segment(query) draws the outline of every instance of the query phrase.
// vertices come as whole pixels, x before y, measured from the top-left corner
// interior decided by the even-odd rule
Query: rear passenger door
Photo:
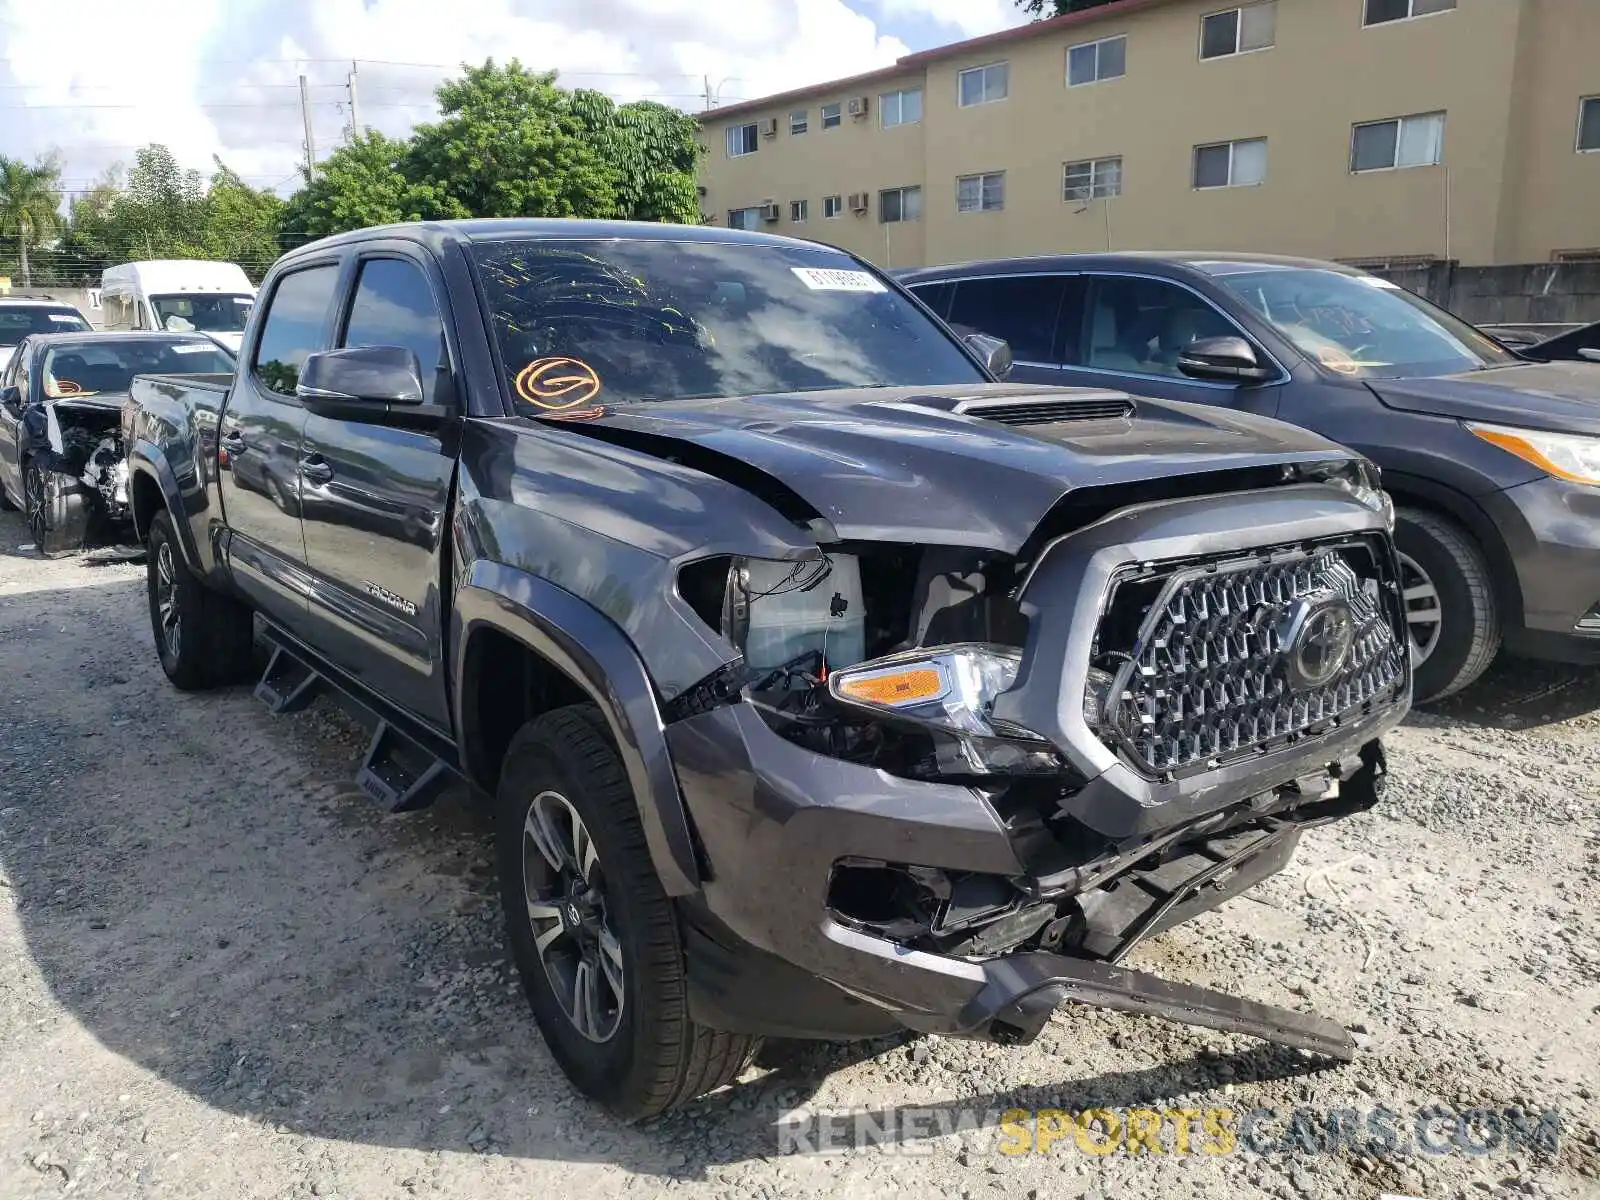
[[[1081,285],[1076,276],[1058,274],[1021,274],[960,279],[955,285],[946,320],[961,333],[973,331],[1004,339],[1010,346],[1014,362],[1008,380],[1048,385],[1062,383],[1063,362],[1069,349],[1064,343],[1061,313]]]
[[[219,491],[229,533],[228,562],[234,582],[262,612],[304,636],[307,615],[305,558],[300,516],[300,490],[297,467],[306,412],[295,394],[300,370],[309,354],[329,347],[341,263],[334,257],[283,273],[273,283],[253,345],[243,348],[250,369],[238,373],[219,420]]]
[[[300,463],[306,560],[314,646],[360,681],[439,729],[449,729],[442,643],[442,558],[448,502],[456,465],[456,423],[449,419],[409,425],[399,420],[370,421],[311,414],[305,425]],[[404,347],[416,354],[426,406],[457,406],[456,371],[444,315],[448,311],[442,277],[430,255],[408,243],[380,243],[364,248],[353,273],[353,291],[333,344],[338,347]]]
[[[1106,274],[1086,276],[1082,305],[1073,318],[1078,326],[1066,339],[1078,348],[1067,356],[1070,365],[1062,372],[1062,382],[1090,386],[1116,388],[1133,394],[1236,408],[1269,416],[1276,416],[1283,377],[1273,382],[1241,384],[1192,379],[1177,367],[1177,356],[1195,339],[1238,335],[1251,343],[1264,365],[1273,362],[1257,341],[1200,293],[1171,280],[1145,276]]]

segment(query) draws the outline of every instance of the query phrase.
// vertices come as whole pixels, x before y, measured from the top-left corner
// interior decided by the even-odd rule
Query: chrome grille
[[[1106,741],[1142,770],[1161,775],[1201,769],[1330,732],[1339,720],[1399,698],[1408,672],[1408,646],[1391,591],[1385,595],[1383,557],[1372,547],[1357,543],[1196,566],[1119,582],[1102,619],[1086,708]]]

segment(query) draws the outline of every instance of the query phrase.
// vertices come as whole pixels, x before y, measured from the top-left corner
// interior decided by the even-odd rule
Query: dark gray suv
[[[1033,383],[1108,386],[1154,397],[1195,402],[1290,420],[1359,451],[1377,464],[1400,510],[1398,524],[1419,700],[1438,699],[1473,682],[1503,645],[1513,653],[1577,663],[1600,662],[1600,364],[1527,361],[1450,314],[1387,281],[1333,263],[1249,254],[1126,254],[1020,258],[900,272],[898,279],[951,324],[1007,339],[1015,356],[1011,379]]]

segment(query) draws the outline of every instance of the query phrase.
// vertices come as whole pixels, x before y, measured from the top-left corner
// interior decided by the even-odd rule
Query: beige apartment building
[[[1221,9],[1215,0],[1117,0],[1102,7],[906,56],[889,69],[704,113],[703,210],[713,221],[835,243],[887,268],[1025,254],[1134,249],[1249,250],[1368,262],[1453,259],[1469,265],[1600,258],[1600,0],[1269,0]]]

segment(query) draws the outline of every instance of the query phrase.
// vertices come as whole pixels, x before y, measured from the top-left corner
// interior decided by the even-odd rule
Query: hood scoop
[[[1033,396],[969,399],[960,401],[951,409],[954,413],[1015,426],[1022,426],[1098,420],[1129,419],[1136,413],[1134,402],[1126,393],[1107,390],[1075,389],[1056,389]]]

